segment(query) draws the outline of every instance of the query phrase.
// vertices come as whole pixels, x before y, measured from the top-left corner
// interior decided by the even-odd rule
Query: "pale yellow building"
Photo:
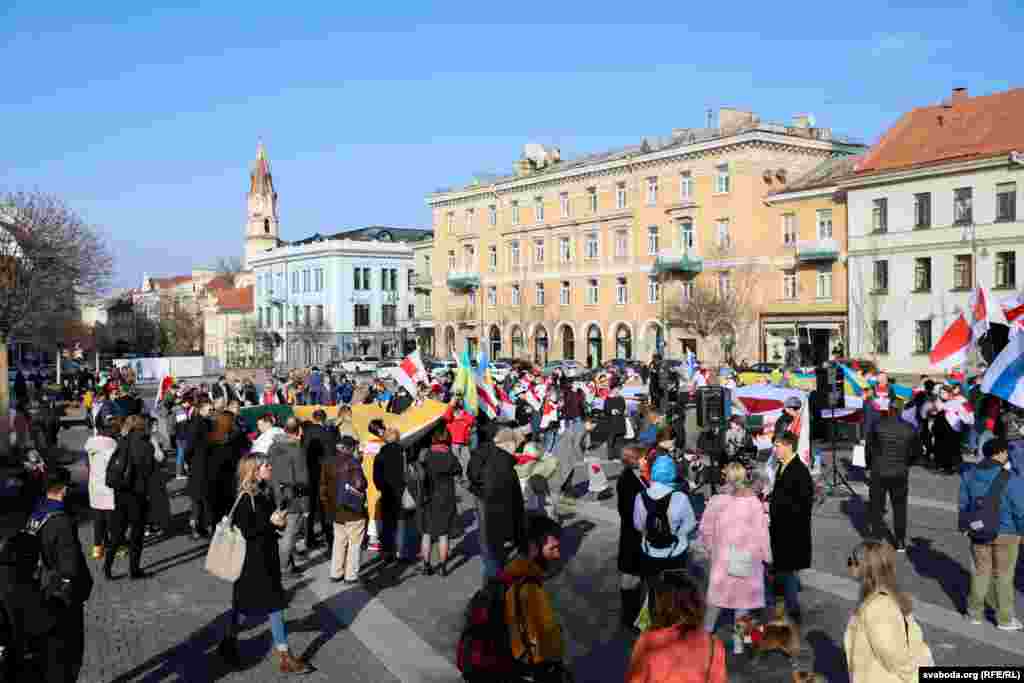
[[[414,270],[410,275],[409,284],[415,295],[411,318],[416,337],[417,345],[422,354],[432,356],[436,355],[432,301],[432,262],[434,243],[432,237],[413,242],[412,246],[414,255]]]
[[[778,211],[765,203],[766,196],[830,158],[858,152],[862,147],[835,139],[830,130],[815,127],[809,116],[796,116],[790,126],[763,122],[754,114],[733,109],[721,109],[717,128],[675,130],[669,139],[647,140],[626,149],[563,161],[558,150],[528,144],[512,176],[478,180],[468,186],[435,193],[426,198],[433,215],[434,240],[430,271],[435,346],[440,355],[485,343],[492,357],[528,357],[540,361],[567,358],[598,363],[615,357],[647,360],[659,348],[676,358],[689,346],[705,361],[721,360],[728,345],[720,328],[702,336],[682,325],[676,312],[691,304],[695,287],[739,293],[749,300],[750,320],[727,320],[734,357],[759,358],[758,311],[765,296],[762,278],[775,277],[777,249],[766,248],[765,235],[778,229]]]

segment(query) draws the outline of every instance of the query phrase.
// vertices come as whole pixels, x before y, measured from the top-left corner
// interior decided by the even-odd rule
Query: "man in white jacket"
[[[252,445],[249,453],[266,455],[269,451],[270,447],[277,438],[283,438],[285,434],[283,430],[274,424],[274,418],[272,414],[266,413],[258,418],[257,423],[257,428],[259,435]]]

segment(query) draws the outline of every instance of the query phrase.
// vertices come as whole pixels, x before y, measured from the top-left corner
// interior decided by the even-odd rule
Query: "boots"
[[[113,552],[106,552],[103,561],[103,575],[106,580],[111,581],[114,579],[112,572],[112,567],[117,554]]]
[[[447,559],[441,561],[439,567],[438,572],[441,577],[448,577],[449,573],[448,564]]]
[[[421,573],[426,576],[431,576],[434,574],[434,570],[429,561],[424,561],[422,566]]]
[[[625,628],[630,629],[634,629],[636,620],[643,606],[645,596],[642,584],[636,588],[628,590],[620,589],[621,613],[621,625]]]
[[[241,663],[238,647],[237,637],[233,636],[228,636],[223,639],[218,646],[217,651],[218,655],[228,664],[233,668],[238,668]]]
[[[293,656],[288,650],[275,649],[276,653],[279,659],[279,669],[281,673],[292,673],[303,674],[311,672],[312,668],[308,664],[302,660]]]

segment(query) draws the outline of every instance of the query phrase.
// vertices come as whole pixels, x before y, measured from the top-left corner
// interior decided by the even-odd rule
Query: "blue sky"
[[[59,195],[110,236],[117,260],[116,285],[137,286],[143,271],[168,276],[241,251],[248,167],[260,135],[267,145],[280,198],[282,237],[290,239],[366,224],[430,226],[424,195],[438,187],[466,182],[475,171],[509,172],[525,141],[559,144],[564,158],[669,134],[673,127],[702,126],[706,109],[727,105],[752,109],[766,119],[786,121],[797,112],[812,112],[820,125],[873,142],[904,110],[945,98],[953,85],[967,85],[972,96],[1021,86],[1019,40],[1024,24],[1024,8],[1013,2],[997,3],[752,3],[749,9],[706,3],[392,3],[209,3],[140,9],[139,3],[78,3],[8,2],[0,28],[0,60],[5,73],[0,94],[0,190],[37,189]]]

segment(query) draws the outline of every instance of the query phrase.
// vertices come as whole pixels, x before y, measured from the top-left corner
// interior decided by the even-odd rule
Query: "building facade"
[[[787,184],[781,192],[770,194],[766,201],[775,211],[774,222],[777,231],[765,235],[767,244],[775,246],[773,256],[780,267],[763,277],[764,299],[760,311],[760,334],[762,359],[794,366],[818,365],[834,357],[843,357],[847,346],[847,211],[845,194],[838,189],[838,180],[852,173],[859,156],[849,156],[827,160],[805,175]]]
[[[288,367],[306,366],[358,356],[396,357],[415,346],[415,298],[410,284],[415,272],[412,243],[428,235],[430,231],[375,226],[326,236],[317,235],[261,253],[250,260],[255,276],[256,325],[273,339],[274,363]]]
[[[432,305],[432,296],[433,282],[431,261],[433,253],[433,238],[426,238],[412,244],[415,266],[412,274],[411,285],[415,300],[413,312],[413,324],[416,335],[417,345],[423,355],[436,356],[433,310]]]
[[[565,358],[598,363],[615,357],[648,359],[658,349],[673,357],[692,347],[704,361],[720,359],[724,349],[736,357],[756,358],[760,355],[756,309],[762,304],[761,278],[780,267],[775,259],[792,259],[766,247],[766,234],[777,244],[777,210],[765,204],[766,196],[830,158],[862,151],[860,146],[841,141],[806,116],[797,116],[789,126],[764,122],[752,113],[722,108],[717,128],[676,130],[670,139],[649,141],[618,151],[563,162],[558,150],[528,144],[513,176],[482,179],[464,188],[440,191],[427,197],[434,228],[431,295],[437,353],[486,346],[492,357],[528,357],[540,362]],[[740,279],[751,315],[748,323],[718,326],[702,338],[682,324],[676,312],[693,306],[695,287],[736,293]]]
[[[928,373],[930,351],[948,326],[963,311],[974,286],[989,286],[998,299],[1020,288],[1015,265],[1024,255],[1024,221],[1017,215],[1024,175],[1024,88],[971,99],[965,89],[956,89],[946,103],[916,109],[904,115],[857,167],[856,173],[838,183],[846,191],[849,210],[850,341],[853,354],[877,358],[881,365],[895,372]]]
[[[203,317],[205,355],[218,360],[221,367],[235,368],[242,367],[264,367],[270,364],[270,354],[263,336],[254,324],[254,286],[236,288],[225,288],[211,292],[209,296],[204,298]]]

